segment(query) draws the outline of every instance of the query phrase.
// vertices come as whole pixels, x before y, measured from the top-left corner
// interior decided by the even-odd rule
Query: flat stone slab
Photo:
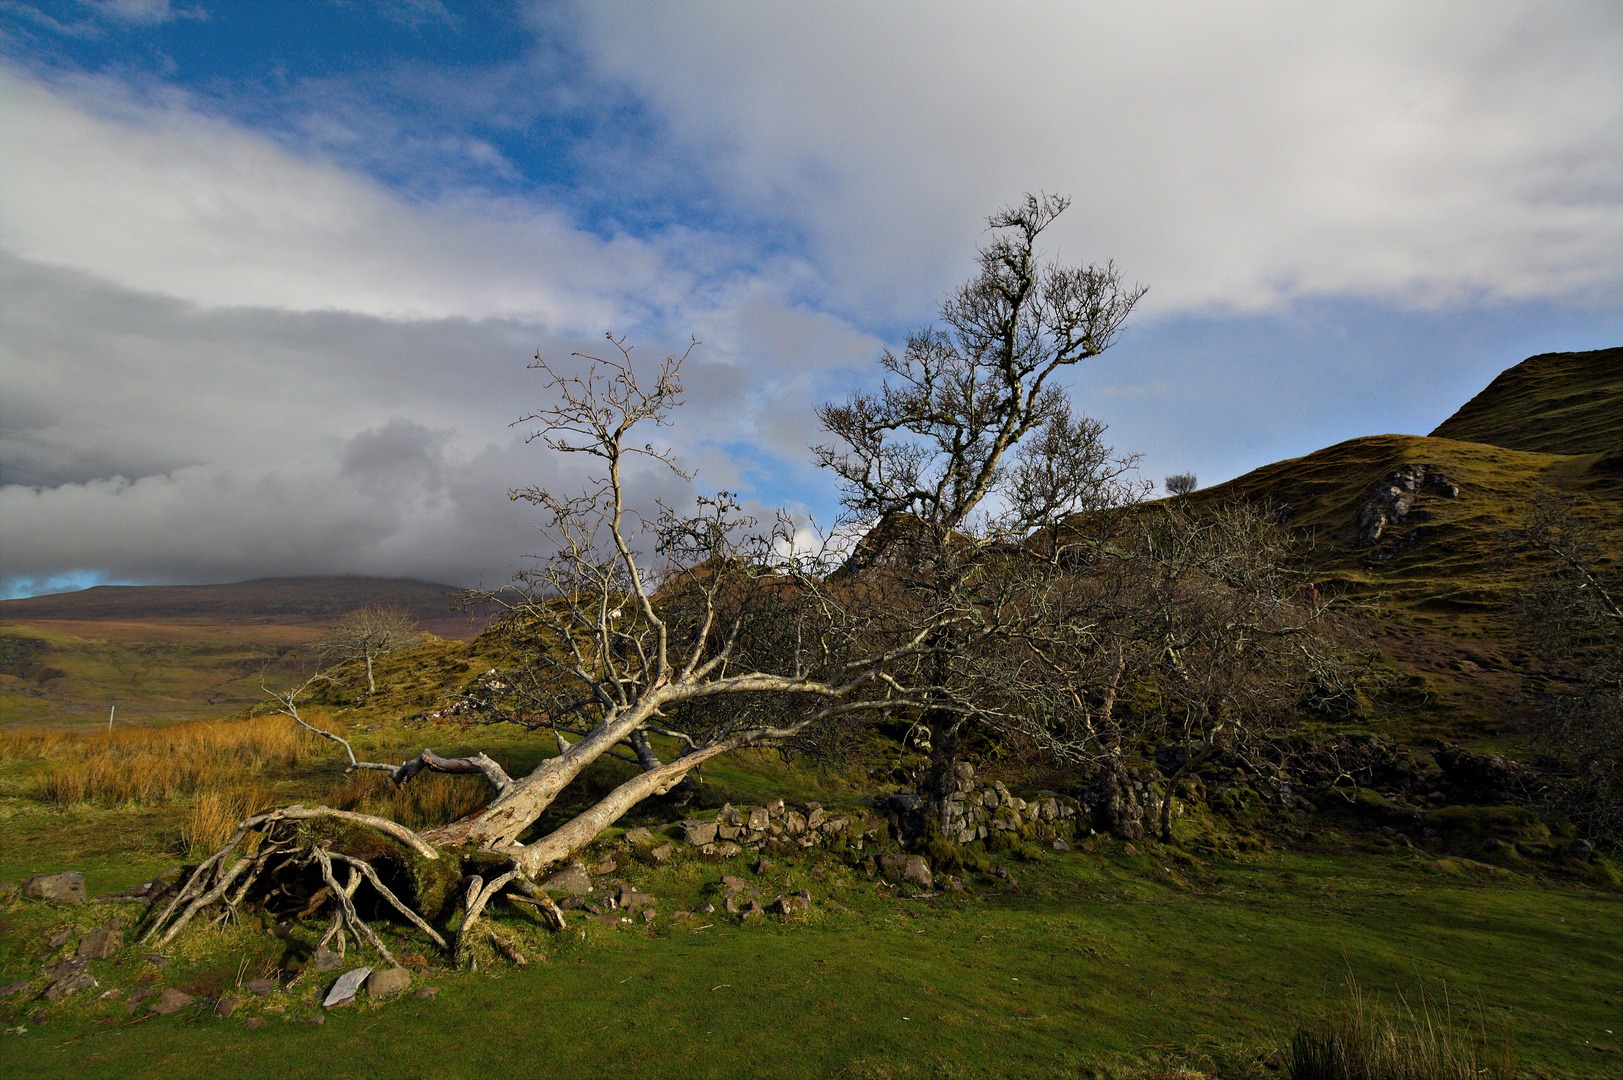
[[[87,897],[83,874],[76,871],[64,871],[55,873],[36,875],[25,880],[22,885],[22,892],[25,897],[32,899],[62,902],[77,906],[83,904]]]
[[[149,1007],[152,1012],[162,1015],[169,1015],[194,1003],[195,997],[173,988],[166,988],[160,993],[156,1002]]]
[[[346,1004],[354,999],[360,988],[372,972],[372,967],[360,967],[346,972],[338,978],[322,1003],[324,1008],[331,1008]]]

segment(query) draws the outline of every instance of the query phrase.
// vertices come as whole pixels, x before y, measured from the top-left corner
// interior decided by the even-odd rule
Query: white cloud
[[[589,42],[603,70],[631,82],[669,118],[675,138],[730,191],[759,207],[781,207],[814,238],[824,270],[848,306],[888,315],[919,310],[962,273],[978,220],[1031,188],[1073,193],[1078,203],[1053,238],[1069,259],[1114,258],[1153,288],[1144,311],[1267,309],[1295,297],[1355,293],[1423,306],[1485,298],[1616,296],[1623,225],[1617,163],[1623,154],[1623,16],[1614,4],[1469,3],[1327,5],[1275,3],[832,4],[583,5]]]

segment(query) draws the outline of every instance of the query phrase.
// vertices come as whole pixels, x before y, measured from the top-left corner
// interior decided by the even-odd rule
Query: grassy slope
[[[1623,347],[1588,352],[1545,354],[1531,358],[1502,373],[1490,385],[1430,434],[1434,437],[1491,444],[1511,449],[1575,455],[1615,451],[1623,447],[1620,419],[1623,415]]]
[[[1615,448],[1623,445],[1623,349],[1535,357],[1506,372],[1431,436],[1385,435],[1353,439],[1295,459],[1277,462],[1191,496],[1198,507],[1245,499],[1286,509],[1290,526],[1304,539],[1321,586],[1374,606],[1380,617],[1382,651],[1422,686],[1429,708],[1398,723],[1397,734],[1478,741],[1496,737],[1521,682],[1524,662],[1511,608],[1515,595],[1535,579],[1537,564],[1503,558],[1503,532],[1517,523],[1529,501],[1546,487],[1574,500],[1577,511],[1609,527],[1610,550],[1623,552],[1623,473],[1618,470]],[[1395,470],[1408,463],[1427,463],[1460,487],[1457,500],[1422,491],[1409,516],[1371,545],[1358,542],[1358,512],[1375,487]],[[1441,436],[1443,432],[1498,436],[1523,448]]]

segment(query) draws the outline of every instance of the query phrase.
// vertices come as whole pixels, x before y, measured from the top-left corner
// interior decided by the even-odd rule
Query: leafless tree
[[[1590,836],[1616,838],[1623,830],[1623,640],[1623,585],[1616,570],[1615,535],[1578,511],[1572,500],[1547,491],[1534,500],[1520,524],[1507,535],[1510,551],[1531,558],[1537,581],[1517,598],[1518,626],[1542,666],[1524,697],[1531,736],[1559,774],[1553,790],[1563,810]]]
[[[166,941],[200,910],[219,901],[235,906],[287,873],[320,873],[335,908],[333,931],[376,942],[349,899],[365,883],[436,940],[463,955],[485,907],[500,892],[547,904],[536,882],[545,871],[571,858],[641,800],[668,790],[708,760],[745,747],[784,745],[857,718],[918,704],[920,692],[895,678],[928,648],[935,624],[875,617],[895,613],[861,582],[836,582],[828,572],[837,559],[781,518],[759,529],[724,492],[684,515],[666,507],[645,515],[627,504],[628,469],[638,461],[676,470],[670,453],[639,436],[666,422],[681,396],[680,357],[670,357],[648,377],[635,371],[629,345],[613,340],[608,358],[584,357],[585,373],[565,374],[537,356],[535,364],[556,403],[518,421],[535,425],[530,436],[558,454],[583,454],[597,464],[588,490],[567,496],[531,487],[511,494],[542,509],[551,555],[521,575],[519,597],[504,589],[474,598],[506,608],[498,631],[522,661],[483,680],[464,704],[473,723],[517,725],[555,737],[558,751],[524,776],[513,776],[486,753],[450,759],[428,750],[402,763],[360,761],[347,739],[308,721],[300,712],[301,697],[313,684],[274,695],[282,713],[343,747],[351,770],[381,770],[403,784],[424,770],[483,775],[493,790],[487,805],[461,820],[415,834],[394,823],[324,808],[275,811],[244,822],[236,837],[196,872],[147,932]],[[409,900],[387,893],[371,861],[342,845],[343,832],[313,833],[316,828],[369,830],[393,841],[395,856],[416,863],[450,857],[465,902],[455,934],[441,934]],[[627,754],[642,770],[559,826],[526,842],[520,839],[591,764],[610,754]],[[660,761],[649,736],[663,736],[676,747],[671,762]],[[245,854],[252,833],[270,838]]]
[[[989,715],[967,693],[982,680],[965,674],[972,660],[1019,636],[1035,608],[1025,602],[1052,589],[1041,567],[1061,568],[1066,544],[1050,546],[1045,559],[1024,543],[1038,530],[1054,532],[1075,514],[1133,500],[1142,492],[1130,477],[1131,460],[1117,460],[1101,441],[1102,425],[1076,414],[1058,381],[1066,369],[1108,350],[1145,289],[1127,285],[1114,265],[1064,265],[1041,257],[1039,236],[1070,204],[1064,196],[1030,195],[987,219],[994,239],[979,252],[979,273],[943,301],[940,326],[912,334],[900,356],[886,351],[880,362],[888,376],[878,394],[857,393],[818,412],[834,441],[815,449],[819,463],[840,477],[848,519],[871,529],[858,550],[851,574],[880,569],[927,633],[907,682],[930,690],[920,721],[933,754],[926,792],[940,799],[949,791],[966,724]]]
[[[1198,487],[1198,480],[1194,473],[1180,473],[1166,476],[1164,480],[1164,488],[1170,496],[1178,497],[1193,493]]]
[[[404,608],[394,605],[366,605],[344,613],[336,624],[315,644],[316,651],[325,660],[340,663],[357,659],[364,663],[369,694],[376,694],[373,665],[375,660],[385,655],[410,646],[418,639],[417,618]]]

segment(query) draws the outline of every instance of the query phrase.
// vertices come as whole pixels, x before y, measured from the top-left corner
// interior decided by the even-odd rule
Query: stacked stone
[[[1074,799],[1043,790],[1030,801],[1013,795],[1000,780],[987,787],[976,782],[973,764],[961,761],[956,767],[955,792],[944,800],[942,828],[946,839],[961,844],[987,839],[993,831],[1031,833],[1031,839],[1064,839],[1074,835],[1079,825],[1085,827],[1090,818],[1087,807]]]
[[[810,848],[830,842],[850,832],[851,820],[846,814],[828,814],[818,802],[808,802],[798,810],[787,807],[780,797],[764,807],[736,808],[729,803],[723,806],[714,820],[689,819],[683,822],[684,838],[700,854],[725,859],[746,850],[758,850],[771,844]]]

